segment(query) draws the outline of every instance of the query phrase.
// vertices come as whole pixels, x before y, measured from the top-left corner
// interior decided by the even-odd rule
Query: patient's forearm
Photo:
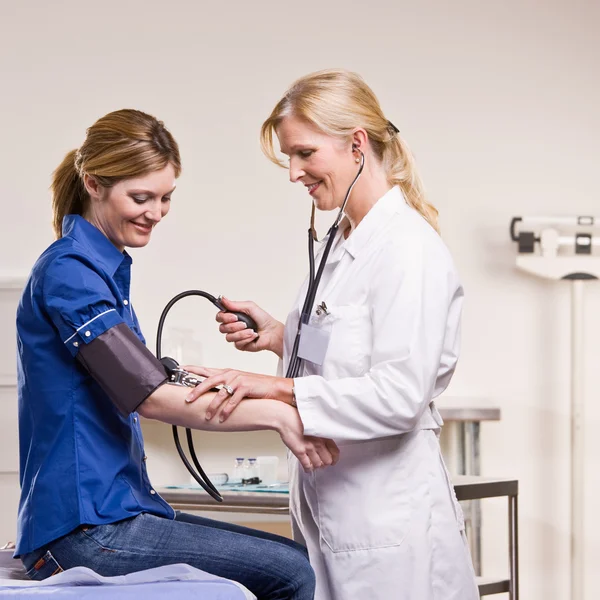
[[[206,420],[206,411],[216,392],[207,392],[191,403],[184,402],[190,390],[184,387],[163,384],[150,395],[138,408],[138,412],[144,417],[194,429],[217,431],[245,431],[271,429],[279,433],[283,442],[298,459],[306,472],[336,463],[339,456],[339,450],[333,441],[304,436],[303,432],[304,428],[298,412],[295,408],[277,400],[257,399],[242,401],[231,415],[222,423],[217,419]]]
[[[138,413],[146,418],[162,421],[174,425],[195,429],[215,431],[248,431],[269,429],[279,431],[289,417],[286,411],[295,411],[295,409],[281,402],[274,400],[255,400],[242,402],[225,422],[221,423],[215,417],[208,422],[205,417],[206,411],[216,392],[209,392],[201,396],[194,402],[189,404],[185,402],[185,398],[189,393],[189,388],[167,384],[163,384],[152,393],[138,408]]]

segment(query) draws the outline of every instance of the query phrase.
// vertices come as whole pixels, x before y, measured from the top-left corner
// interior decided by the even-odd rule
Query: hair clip
[[[388,119],[387,123],[389,128],[390,128],[395,132],[393,133],[397,134],[399,133],[399,129],[390,121]]]

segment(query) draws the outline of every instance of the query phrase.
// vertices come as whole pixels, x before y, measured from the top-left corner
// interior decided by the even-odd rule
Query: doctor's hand
[[[206,411],[206,419],[211,420],[220,410],[219,421],[224,422],[238,405],[242,401],[248,399],[268,399],[279,400],[291,405],[293,380],[289,379],[228,369],[216,369],[191,365],[187,365],[183,368],[190,373],[206,377],[206,379],[192,390],[186,398],[186,402],[192,402],[205,393],[216,387],[223,386],[214,397]]]
[[[270,350],[282,358],[283,352],[283,335],[284,325],[259,307],[253,302],[236,302],[221,296],[220,301],[228,310],[245,313],[255,321],[258,327],[257,334],[251,329],[246,327],[245,323],[238,321],[236,315],[222,311],[216,314],[216,321],[220,323],[219,331],[225,335],[228,342],[233,343],[238,350],[252,352],[257,352],[263,350]]]
[[[284,411],[284,419],[280,419],[280,423],[277,429],[284,443],[296,457],[301,464],[305,472],[310,472],[316,469],[334,465],[338,462],[340,453],[339,449],[333,440],[304,435],[304,429],[298,412],[294,409]]]

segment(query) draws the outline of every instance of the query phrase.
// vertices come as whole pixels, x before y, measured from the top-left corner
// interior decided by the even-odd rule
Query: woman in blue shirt
[[[274,399],[243,404],[224,424],[204,418],[213,392],[192,404],[185,403],[186,388],[169,385],[162,365],[146,347],[130,297],[131,259],[124,248],[146,246],[154,228],[167,214],[181,167],[178,145],[160,121],[138,110],[121,110],[102,117],[89,130],[81,149],[69,153],[55,172],[52,183],[54,222],[57,239],[35,263],[17,312],[21,498],[19,508],[16,556],[20,556],[31,579],[42,579],[73,566],[86,566],[107,577],[169,564],[184,563],[242,583],[261,599],[313,599],[314,577],[303,547],[285,538],[174,511],[153,489],[146,470],[144,446],[138,415],[190,428],[233,431],[273,429],[308,469],[335,463],[339,452],[332,441],[305,437],[296,409]]]

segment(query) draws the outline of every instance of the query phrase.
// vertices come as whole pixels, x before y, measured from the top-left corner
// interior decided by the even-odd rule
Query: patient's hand
[[[337,446],[333,440],[304,435],[304,429],[298,413],[294,410],[290,409],[285,411],[286,417],[278,430],[284,443],[297,458],[306,472],[310,472],[315,469],[324,468],[328,466],[334,465],[338,462],[340,452]]]

